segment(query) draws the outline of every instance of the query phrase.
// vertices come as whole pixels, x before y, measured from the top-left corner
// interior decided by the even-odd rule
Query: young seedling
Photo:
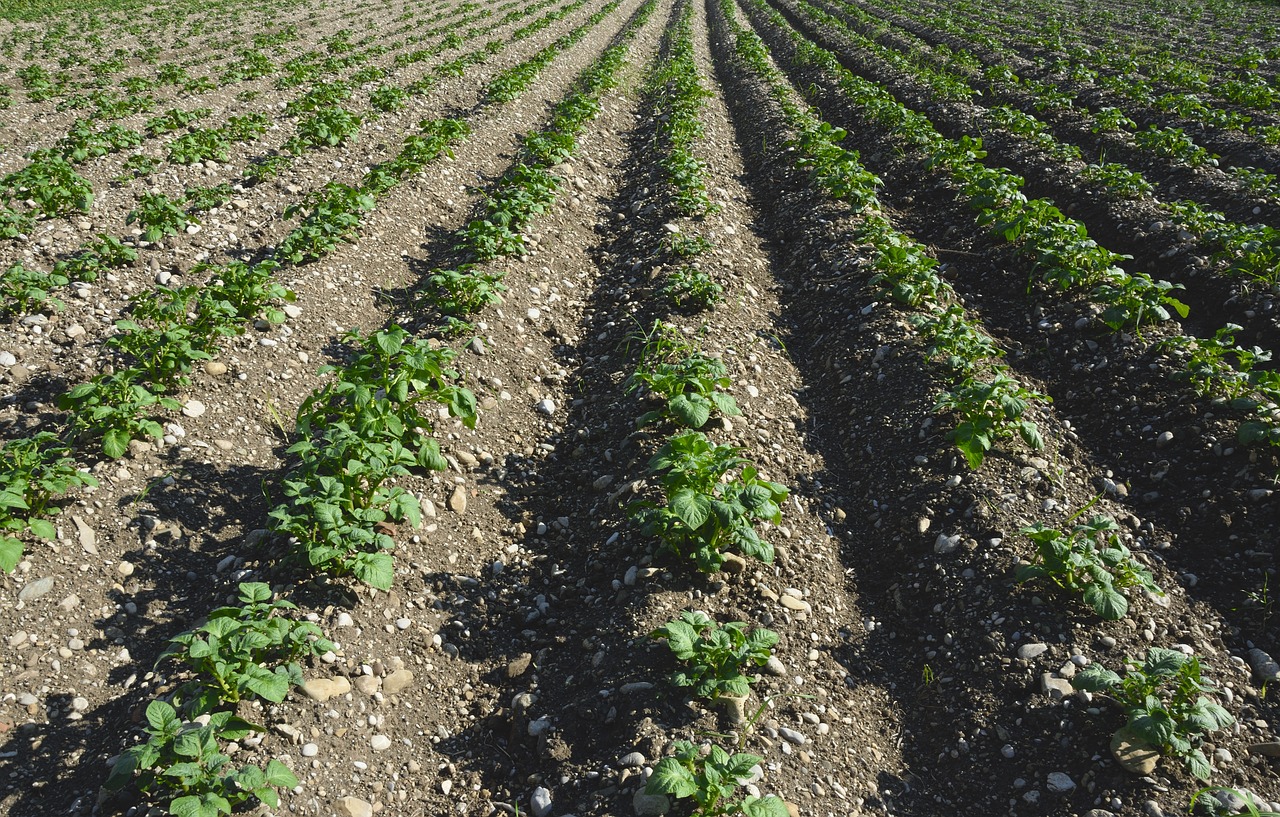
[[[675,741],[674,754],[659,761],[646,787],[647,794],[666,794],[679,799],[693,799],[695,813],[701,817],[741,814],[747,817],[786,817],[789,813],[785,803],[775,796],[758,797],[749,795],[739,800],[733,798],[736,789],[752,776],[753,767],[762,762],[762,758],[746,753],[730,754],[719,746],[711,745],[705,750],[687,741]]]
[[[297,658],[321,654],[335,648],[315,624],[303,621],[295,621],[279,614],[296,609],[296,605],[284,600],[271,601],[271,589],[266,583],[240,583],[239,588],[240,606],[228,606],[213,611],[202,626],[173,638],[156,663],[172,658],[185,665],[195,676],[181,686],[177,698],[193,713],[209,712],[220,705],[254,697],[277,703],[282,702],[291,687],[302,685],[303,677]]]
[[[1071,682],[1074,688],[1110,696],[1121,706],[1127,718],[1127,725],[1121,730],[1128,737],[1181,760],[1195,777],[1207,780],[1213,770],[1200,745],[1205,735],[1230,726],[1235,720],[1225,709],[1204,694],[1216,691],[1216,687],[1202,677],[1199,659],[1175,650],[1151,647],[1144,661],[1126,660],[1127,673],[1122,677],[1098,664],[1091,664],[1076,675]]]
[[[741,672],[746,665],[762,666],[767,663],[779,636],[768,629],[759,628],[747,633],[743,622],[731,622],[718,626],[712,618],[700,611],[683,611],[679,618],[649,633],[651,638],[664,639],[677,659],[686,662],[688,668],[674,673],[672,681],[679,686],[692,687],[694,695],[714,701],[722,696],[744,697],[749,694],[751,680]]]
[[[1015,577],[1019,583],[1035,579],[1045,579],[1062,589],[1078,594],[1105,620],[1119,620],[1127,615],[1130,603],[1121,589],[1129,587],[1137,587],[1157,595],[1165,595],[1155,582],[1149,569],[1136,560],[1117,535],[1119,527],[1111,517],[1099,515],[1065,533],[1038,523],[1020,530],[1036,544],[1037,554],[1032,563],[1018,567]]]

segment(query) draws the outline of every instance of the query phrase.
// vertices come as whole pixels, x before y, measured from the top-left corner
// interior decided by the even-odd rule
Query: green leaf
[[[677,798],[691,797],[698,792],[698,785],[692,773],[673,757],[667,757],[662,759],[654,769],[653,773],[646,787],[646,794],[669,794]]]
[[[668,404],[670,410],[680,423],[696,430],[706,424],[710,417],[711,406],[710,402],[698,395],[679,394],[672,398]]]
[[[707,496],[690,489],[682,489],[671,495],[669,502],[671,511],[692,530],[697,530],[710,519],[712,511],[712,501]]]
[[[246,582],[239,585],[241,597],[247,602],[266,602],[270,600],[272,594],[269,584],[260,582]]]
[[[13,537],[7,536],[0,536],[0,570],[7,573],[12,572],[21,559],[23,552],[23,545],[21,541]]]
[[[784,801],[773,795],[759,798],[749,795],[740,804],[741,812],[748,817],[791,817]]]
[[[1108,585],[1096,581],[1084,586],[1083,597],[1098,615],[1107,620],[1118,620],[1126,617],[1129,607],[1128,600],[1121,592]]]
[[[265,768],[266,781],[270,785],[279,788],[291,789],[297,786],[299,782],[294,773],[282,761],[271,759]]]
[[[28,527],[33,534],[43,539],[52,541],[56,539],[57,534],[55,526],[49,520],[34,518],[27,521]]]
[[[118,791],[131,781],[138,764],[136,755],[131,751],[126,751],[119,756],[103,786],[110,791]]]
[[[353,573],[357,578],[373,587],[383,590],[390,590],[394,579],[394,565],[392,556],[387,553],[376,553],[374,554],[360,554],[353,561],[351,568]]]
[[[1106,692],[1120,684],[1121,679],[1117,674],[1096,663],[1086,667],[1074,676],[1070,681],[1074,689],[1092,692]]]
[[[128,450],[128,444],[131,438],[128,432],[118,429],[109,429],[103,436],[102,448],[104,453],[108,458],[117,459],[123,457]]]
[[[163,701],[153,700],[148,706],[146,712],[146,718],[152,730],[166,734],[174,734],[180,726],[180,721],[173,706]]]
[[[282,675],[271,672],[259,667],[254,667],[249,670],[248,677],[242,677],[243,686],[260,697],[279,704],[287,696],[290,684],[287,675]]]

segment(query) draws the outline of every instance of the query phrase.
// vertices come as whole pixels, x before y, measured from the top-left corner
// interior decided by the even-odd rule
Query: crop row
[[[747,0],[790,38],[800,62],[821,67],[875,124],[896,129],[898,134],[930,157],[930,165],[949,173],[960,183],[979,224],[988,225],[996,239],[1012,243],[1034,262],[1036,274],[1044,284],[1063,290],[1092,286],[1091,297],[1104,305],[1099,319],[1114,331],[1169,319],[1174,311],[1185,319],[1189,308],[1170,294],[1178,285],[1153,279],[1145,273],[1126,273],[1117,264],[1125,258],[1090,240],[1085,225],[1068,217],[1046,199],[1029,199],[1019,191],[1023,180],[1004,168],[984,165],[981,141],[964,135],[957,140],[944,139],[924,116],[903,106],[885,88],[847,71],[833,54],[807,40],[777,12]],[[1239,438],[1244,444],[1280,443],[1279,416],[1280,392],[1273,374],[1253,366],[1270,358],[1270,351],[1235,346],[1234,335],[1240,328],[1234,325],[1222,328],[1212,339],[1175,334],[1165,344],[1186,354],[1187,377],[1193,378],[1203,393],[1232,399],[1235,408],[1250,418],[1240,423]]]
[[[336,376],[302,403],[295,422],[299,439],[289,450],[299,461],[284,481],[285,502],[271,511],[271,528],[311,570],[350,575],[387,590],[395,575],[389,551],[395,548],[382,523],[389,519],[420,524],[417,498],[392,482],[416,469],[441,470],[447,466],[431,433],[435,405],[446,405],[448,414],[473,427],[476,418],[474,395],[456,384],[459,374],[448,368],[454,353],[394,326],[365,336],[347,336],[356,351],[341,365],[324,369]],[[240,606],[216,610],[203,627],[175,638],[166,656],[182,664],[189,679],[169,700],[155,700],[147,707],[147,741],[131,748],[116,759],[107,787],[115,791],[131,784],[151,796],[167,798],[171,815],[223,815],[255,799],[277,807],[276,788],[297,786],[296,776],[278,760],[232,771],[222,746],[263,730],[235,715],[234,706],[242,700],[282,701],[290,689],[303,681],[298,659],[337,649],[313,624],[288,620],[289,602],[273,599],[269,585],[249,582],[240,586]],[[619,42],[585,72],[576,91],[559,106],[551,128],[580,128],[587,118],[580,111],[610,84],[625,58],[628,42],[656,5],[652,1],[632,21]],[[456,122],[439,147],[466,131]]]
[[[1217,688],[1202,676],[1199,660],[1176,650],[1151,648],[1144,660],[1128,662],[1125,677],[1093,664],[1072,681],[1075,688],[1089,693],[1106,693],[1119,703],[1129,719],[1124,733],[1163,754],[1179,758],[1194,776],[1207,780],[1212,769],[1202,747],[1205,737],[1234,723],[1232,716],[1207,696]],[[1021,531],[1037,547],[1033,558],[1018,570],[1017,581],[1043,581],[1082,597],[1102,619],[1119,619],[1130,611],[1126,589],[1152,595],[1162,595],[1150,571],[1121,544],[1114,519],[1099,515],[1064,532],[1038,523]],[[823,140],[805,139],[803,129],[795,142],[798,166],[807,168],[815,185],[834,198],[849,202],[864,218],[857,238],[872,245],[871,283],[894,286],[881,267],[886,254],[901,248],[906,256],[924,257],[921,249],[876,212],[875,186],[880,182],[858,165],[856,155],[836,145],[846,134],[823,123],[817,126]],[[962,309],[934,298],[956,298],[948,286],[935,279],[922,289],[891,290],[900,303],[924,308],[912,321],[929,343],[930,355],[943,356],[950,368],[985,363],[1000,354],[979,327],[967,321]],[[796,103],[784,75],[771,64],[766,46],[755,33],[737,21],[733,0],[721,0],[720,13],[733,33],[739,61],[764,82],[789,123],[800,130],[818,118]],[[939,355],[939,326],[944,333],[954,326],[963,327],[964,347]],[[857,193],[843,193],[848,187],[830,182],[839,176],[858,178]],[[939,401],[939,408],[949,409],[961,387]],[[952,434],[959,444],[969,433],[963,423]]]

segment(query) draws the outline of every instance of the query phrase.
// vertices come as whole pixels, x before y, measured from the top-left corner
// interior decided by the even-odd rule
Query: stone
[[[1248,749],[1249,753],[1256,756],[1261,756],[1275,758],[1280,758],[1280,742],[1274,741],[1270,741],[1251,745]]]
[[[764,667],[764,671],[766,674],[778,677],[783,677],[787,675],[787,670],[785,666],[777,656],[770,656]]]
[[[227,365],[221,362],[214,360],[209,360],[204,365],[204,369],[206,373],[212,376],[219,376],[225,374],[227,371]]]
[[[747,721],[746,704],[747,698],[743,696],[722,695],[717,701],[726,722],[731,727],[741,725]]]
[[[785,727],[780,727],[777,732],[784,740],[795,745],[804,745],[808,742],[806,736],[802,733],[796,730]]]
[[[117,566],[117,573],[123,577],[130,577],[135,571],[135,567],[130,561],[121,561]]]
[[[807,613],[811,611],[811,605],[807,602],[801,599],[797,599],[788,595],[783,595],[780,599],[780,604],[787,609],[798,612],[803,612]]]
[[[372,817],[373,813],[373,808],[371,804],[364,800],[353,796],[346,796],[339,799],[336,805],[338,814],[342,817]]]
[[[1076,788],[1076,784],[1069,775],[1062,772],[1053,772],[1047,775],[1046,784],[1048,789],[1052,792],[1059,794],[1068,794]]]
[[[1040,656],[1048,651],[1048,645],[1043,643],[1028,643],[1020,646],[1017,651],[1017,657],[1024,660],[1030,660]]]
[[[618,759],[618,764],[620,768],[637,767],[641,767],[645,764],[646,760],[644,755],[637,751],[633,751],[624,755]]]
[[[1135,775],[1148,776],[1154,772],[1160,757],[1159,751],[1137,738],[1126,728],[1122,728],[1114,734],[1110,744],[1112,754],[1123,769]]]
[[[390,748],[392,742],[388,736],[380,734],[372,736],[370,743],[372,750],[378,752],[384,751]]]
[[[318,678],[306,680],[302,687],[303,692],[314,701],[323,702],[337,696],[344,695],[351,691],[351,685],[346,677],[340,676],[332,678]]]
[[[530,807],[534,817],[545,817],[552,811],[552,799],[549,790],[544,787],[536,787],[530,797]]]
[[[507,679],[514,679],[524,674],[531,664],[532,656],[530,653],[524,653],[519,656],[508,663],[506,670]]]
[[[354,679],[353,685],[357,690],[363,694],[371,697],[380,690],[382,679],[373,675],[360,675]]]
[[[637,817],[658,817],[667,813],[671,807],[670,799],[666,795],[660,794],[648,794],[642,787],[633,795],[632,805]]]
[[[412,684],[414,677],[413,673],[407,669],[398,669],[389,674],[383,679],[382,686],[382,690],[384,694],[389,695],[397,694]]]
[[[319,752],[319,747],[314,743],[307,743],[302,746],[300,751],[303,757],[308,757],[308,758],[317,756]]]
[[[961,534],[949,535],[941,532],[935,540],[934,549],[935,553],[941,555],[949,554],[958,549],[962,538]]]
[[[723,553],[724,560],[721,567],[724,572],[730,574],[739,574],[745,572],[748,567],[747,561],[742,557],[732,553]]]
[[[1267,653],[1260,649],[1255,648],[1249,650],[1248,655],[1249,662],[1260,682],[1265,684],[1280,683],[1280,665]]]
[[[1053,700],[1061,700],[1072,695],[1075,691],[1071,684],[1068,680],[1058,677],[1051,673],[1043,673],[1041,676],[1041,690]]]
[[[98,555],[98,550],[96,546],[96,532],[77,515],[72,515],[70,518],[77,531],[78,539],[84,551],[94,555]]]
[[[538,412],[547,416],[555,415],[556,407],[555,402],[549,398],[545,398],[537,402],[535,407]]]
[[[202,416],[206,411],[205,405],[199,400],[192,399],[183,405],[182,410],[183,415],[190,418],[197,418]]]
[[[30,602],[38,599],[51,592],[54,587],[54,579],[51,577],[42,577],[24,585],[18,594],[19,600],[23,602]]]
[[[448,506],[451,510],[460,515],[465,514],[467,507],[467,496],[465,486],[460,485],[455,487],[448,500]]]

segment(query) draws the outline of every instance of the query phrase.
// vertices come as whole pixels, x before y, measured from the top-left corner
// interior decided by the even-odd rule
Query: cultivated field
[[[167,0],[11,0],[0,8],[0,770],[2,815],[661,815],[1219,815],[1280,811],[1280,578],[1280,368],[1280,14],[1261,0],[1064,2],[1040,0]]]

